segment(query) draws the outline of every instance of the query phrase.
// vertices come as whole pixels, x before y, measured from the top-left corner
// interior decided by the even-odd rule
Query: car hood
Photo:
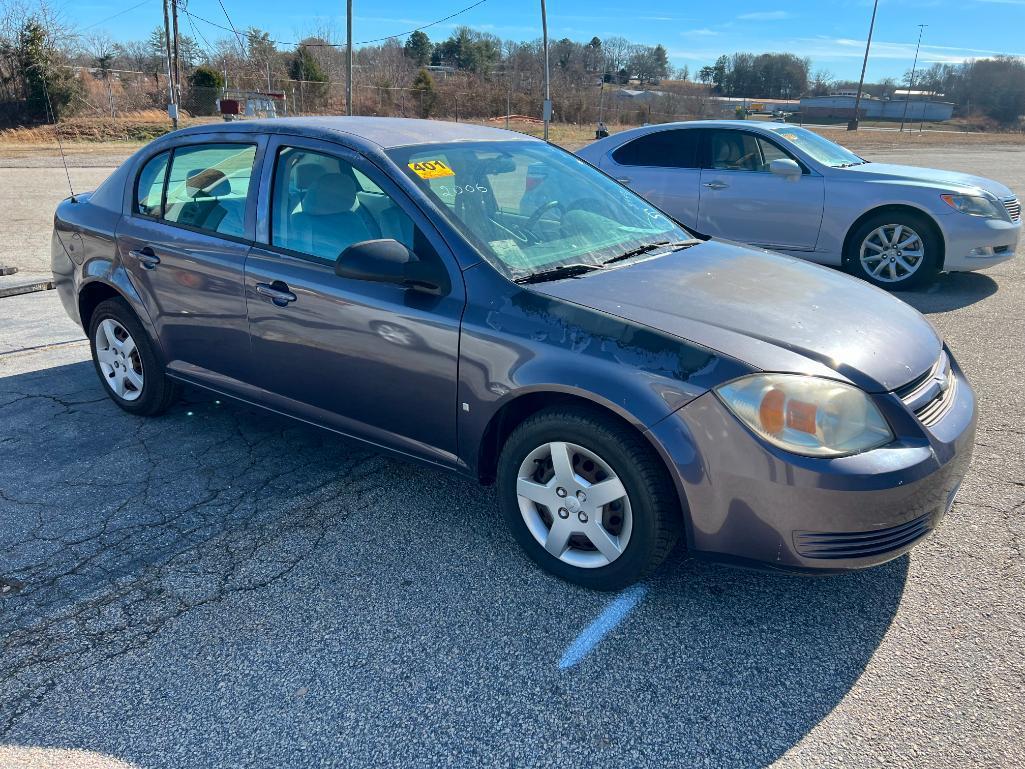
[[[858,175],[859,180],[908,181],[920,184],[924,183],[944,188],[955,187],[959,188],[968,187],[979,188],[1001,199],[1011,197],[1014,193],[1004,185],[987,178],[964,173],[920,167],[870,162],[866,164],[843,169],[834,169],[848,176]]]
[[[871,392],[893,391],[928,370],[937,360],[943,344],[929,322],[909,305],[879,289],[834,270],[781,255],[721,241],[709,241],[681,250],[570,279],[530,285],[538,292],[654,328],[734,358],[763,371],[807,374],[843,379]]]

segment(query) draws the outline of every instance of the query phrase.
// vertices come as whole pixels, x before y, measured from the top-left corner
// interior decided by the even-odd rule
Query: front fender
[[[954,212],[940,199],[938,190],[922,185],[910,185],[906,183],[882,182],[838,183],[832,179],[826,186],[825,206],[818,249],[834,255],[836,264],[840,264],[847,236],[864,217],[879,209],[897,206],[915,211],[933,221],[945,241],[943,220]],[[865,194],[869,188],[871,193]]]
[[[516,398],[543,393],[575,396],[613,413],[643,431],[717,384],[751,372],[751,368],[731,358],[657,330],[517,286],[498,276],[488,265],[482,265],[464,272],[469,300],[462,322],[458,386],[459,456],[474,468],[483,438],[497,413]]]

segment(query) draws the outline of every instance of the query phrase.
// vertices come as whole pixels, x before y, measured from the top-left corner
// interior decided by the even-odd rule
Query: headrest
[[[720,138],[716,147],[715,160],[719,162],[729,161],[737,159],[740,155],[736,152],[737,148],[732,139],[724,138]]]
[[[294,167],[294,179],[296,188],[300,190],[308,190],[318,178],[324,174],[325,170],[323,166],[316,163],[304,163]]]
[[[304,213],[312,215],[323,215],[336,214],[351,211],[356,201],[357,188],[354,179],[340,173],[327,173],[316,179],[303,200],[302,207]]]
[[[230,182],[221,170],[212,169],[197,169],[188,173],[186,179],[186,189],[191,197],[219,197],[228,195],[231,191]]]

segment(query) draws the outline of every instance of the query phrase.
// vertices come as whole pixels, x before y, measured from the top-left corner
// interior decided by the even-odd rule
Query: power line
[[[414,32],[421,31],[445,22],[488,2],[488,0],[479,0],[474,3],[445,17],[407,31],[369,40],[355,42],[354,45],[365,45],[408,36]],[[179,0],[171,0],[179,6],[179,10],[192,18],[224,31],[239,34],[232,24],[222,1],[218,0],[230,26],[226,27],[194,13],[187,8],[180,5]],[[342,48],[346,47],[344,43],[303,43],[299,41],[282,41],[268,38],[268,41],[277,45],[288,47],[295,47],[302,45],[309,47],[333,47]]]
[[[408,36],[414,32],[419,31],[435,26],[451,19],[487,2],[487,0],[479,0],[477,2],[443,18],[422,26],[405,32],[365,41],[359,41],[354,45],[363,45]]]
[[[153,1],[154,0],[142,0],[142,1],[96,22],[81,29],[79,32],[84,32],[97,26],[120,16],[128,13]]]
[[[241,52],[243,56],[246,56],[246,50],[244,45],[243,45],[241,37],[235,28],[233,24],[222,0],[218,0],[218,3],[222,10],[230,28],[230,31],[234,33],[238,41]],[[172,0],[176,7],[178,6],[178,0]],[[186,8],[185,12],[189,13]]]

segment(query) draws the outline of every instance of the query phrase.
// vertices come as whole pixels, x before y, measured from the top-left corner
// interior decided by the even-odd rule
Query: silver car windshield
[[[640,256],[690,239],[691,235],[645,200],[572,155],[542,142],[513,141],[501,142],[468,142],[400,147],[387,152],[394,162],[434,201],[449,220],[484,257],[513,280],[542,275],[581,274],[619,257]]]
[[[844,167],[863,164],[868,162],[845,148],[806,129],[798,127],[788,127],[776,131],[776,135],[786,140],[823,165],[834,167]]]

